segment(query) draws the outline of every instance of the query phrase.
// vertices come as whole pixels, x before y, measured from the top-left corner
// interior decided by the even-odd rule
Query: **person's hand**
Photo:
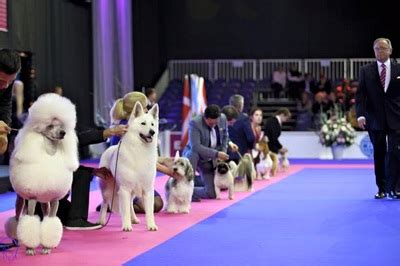
[[[229,144],[228,142],[230,148],[233,152],[237,152],[239,150],[238,146],[234,143],[230,141],[229,140]]]
[[[0,134],[0,155],[4,154],[7,150],[8,142],[7,134],[3,133],[4,134]]]
[[[221,160],[226,161],[229,159],[229,155],[227,153],[220,151],[219,151],[217,155],[217,158]]]
[[[366,120],[364,117],[362,117],[358,119],[357,120],[359,128],[363,129],[364,130],[365,130]]]
[[[128,125],[117,125],[117,126],[105,129],[103,134],[105,138],[108,138],[112,136],[116,136],[121,137],[126,133],[128,129]]]
[[[11,130],[11,129],[5,122],[0,120],[0,134],[9,134]]]
[[[92,175],[99,176],[97,177],[101,178],[105,180],[113,178],[113,176],[110,170],[109,169],[105,167],[100,167],[102,168],[95,168],[92,173],[94,174]]]

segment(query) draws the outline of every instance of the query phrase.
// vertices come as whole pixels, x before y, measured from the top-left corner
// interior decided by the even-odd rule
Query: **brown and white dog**
[[[250,191],[252,190],[253,180],[255,176],[255,171],[252,157],[250,153],[245,153],[240,160],[238,164],[237,165],[234,161],[230,161],[229,164],[233,175],[235,179],[235,191]]]
[[[193,168],[190,162],[187,158],[179,156],[179,152],[177,151],[172,167],[173,172],[177,174],[180,177],[170,177],[167,181],[165,186],[167,206],[166,207],[166,212],[173,213],[189,213],[191,208],[191,201],[194,188],[194,173]]]

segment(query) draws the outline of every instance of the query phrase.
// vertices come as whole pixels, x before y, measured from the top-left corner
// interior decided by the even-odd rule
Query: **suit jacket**
[[[364,116],[366,119],[366,124],[369,130],[386,130],[384,129],[400,130],[400,65],[391,62],[391,67],[390,80],[386,93],[380,82],[378,67],[376,61],[361,68],[359,78],[359,87],[356,94],[356,111],[357,117]]]
[[[12,103],[12,89],[13,83],[3,90],[0,90],[0,120],[5,122],[6,124],[10,125],[11,121]]]
[[[254,146],[255,142],[255,137],[251,125],[250,119],[245,113],[241,113],[236,121],[233,125],[228,127],[229,131],[229,136],[230,140],[238,146],[240,154],[242,155],[247,152],[251,151]],[[229,152],[230,159],[236,160],[240,159],[239,155],[235,152]]]
[[[219,135],[220,140],[217,145],[215,149],[210,147],[209,148],[210,140],[210,130],[206,123],[205,123],[203,115],[199,115],[195,117],[190,121],[189,126],[189,140],[183,152],[183,156],[187,157],[191,162],[194,169],[196,169],[198,162],[202,163],[212,161],[217,158],[218,151],[222,151],[226,152],[228,144],[229,138],[226,118],[224,114],[221,114],[218,125]]]
[[[278,119],[274,116],[267,119],[264,130],[266,136],[268,137],[269,141],[268,145],[271,151],[277,154],[282,147],[282,144],[279,142],[279,138],[281,134],[281,126],[279,123]]]

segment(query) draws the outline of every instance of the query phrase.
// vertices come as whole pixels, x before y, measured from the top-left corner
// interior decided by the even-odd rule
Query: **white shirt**
[[[217,145],[217,139],[215,127],[212,127],[210,131],[210,146],[211,148],[215,148]]]

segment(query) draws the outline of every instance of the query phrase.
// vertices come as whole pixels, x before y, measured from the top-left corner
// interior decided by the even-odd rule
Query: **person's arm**
[[[366,94],[365,73],[365,68],[361,68],[359,76],[359,86],[357,90],[355,98],[356,106],[356,113],[358,125],[361,129],[365,129],[366,121],[365,117],[366,109]]]

